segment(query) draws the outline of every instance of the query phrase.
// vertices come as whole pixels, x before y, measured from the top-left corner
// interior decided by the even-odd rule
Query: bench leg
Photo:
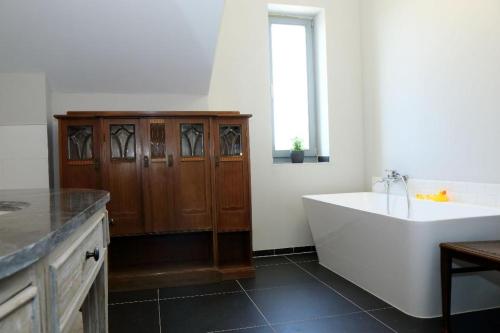
[[[451,303],[451,291],[452,281],[451,277],[452,262],[452,258],[449,251],[446,249],[441,248],[441,282],[442,304],[442,333],[450,333],[451,331],[450,321]]]

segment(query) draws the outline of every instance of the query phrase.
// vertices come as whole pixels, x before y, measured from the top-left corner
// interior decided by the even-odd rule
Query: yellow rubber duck
[[[436,194],[416,194],[416,198],[422,200],[428,200],[438,202],[448,202],[449,200],[448,195],[447,197],[447,192],[446,190],[442,190]]]

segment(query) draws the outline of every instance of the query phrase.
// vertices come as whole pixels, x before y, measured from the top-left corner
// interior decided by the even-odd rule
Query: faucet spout
[[[386,183],[386,204],[387,214],[390,215],[390,204],[389,200],[390,192],[390,187],[391,183],[403,182],[406,196],[407,210],[407,218],[410,218],[410,198],[408,185],[408,181],[409,177],[406,175],[401,175],[398,171],[389,169],[385,171],[386,175],[374,184],[381,183]]]

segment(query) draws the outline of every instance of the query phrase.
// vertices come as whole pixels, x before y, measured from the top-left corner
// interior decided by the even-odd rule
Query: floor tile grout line
[[[328,288],[336,293],[360,309],[369,316],[393,332],[397,333],[398,332],[384,322],[377,318],[367,311],[365,310],[360,306],[352,300],[345,296],[323,281],[310,272],[305,269],[296,263],[294,264],[300,269],[308,274]],[[287,258],[287,259],[291,261],[291,260]]]
[[[280,285],[269,287],[256,288],[252,288],[244,289],[247,291],[265,291],[270,290],[283,289],[295,286],[301,286],[314,285],[318,283],[315,281],[311,282],[308,282],[292,283]]]
[[[344,317],[365,313],[366,311],[361,310],[357,311],[340,314],[324,315],[319,316],[315,316],[303,319],[297,320],[293,320],[277,322],[270,322],[269,325],[258,325],[245,327],[234,328],[222,330],[211,331],[206,333],[215,333],[230,332],[243,330],[251,328],[268,327],[270,324],[271,326],[280,325],[287,325],[306,322],[328,319]],[[387,308],[382,308],[385,309],[391,309],[392,307]],[[369,311],[375,311],[374,309]],[[383,310],[382,309],[377,309],[378,310]]]
[[[305,322],[321,320],[326,319],[337,318],[351,316],[357,314],[361,314],[365,312],[361,310],[357,311],[339,314],[325,315],[319,316],[315,316],[307,318],[295,320],[286,321],[278,322],[272,322],[271,325],[287,325]]]
[[[219,333],[230,332],[234,332],[249,329],[258,328],[269,327],[268,323],[264,325],[258,325],[250,326],[235,328],[219,330],[211,331],[206,332],[208,333]]]
[[[329,285],[311,273],[296,263],[295,263],[285,256],[286,259],[293,263],[300,269],[311,276],[312,277],[337,294],[355,306],[360,309],[369,316],[377,321],[387,328],[391,330],[392,332],[396,333],[398,332],[391,327],[365,310],[363,308],[353,301],[339,292]]]
[[[245,294],[249,299],[252,303],[263,318],[268,326],[270,327],[273,332],[276,332],[272,326],[271,325],[269,321],[262,311],[250,296],[246,290],[244,289],[239,280],[236,280],[236,281]]]
[[[255,268],[267,267],[280,266],[286,265],[290,265],[289,261],[284,263],[269,264],[255,265]]]
[[[166,297],[163,298],[158,296],[157,298],[153,299],[140,300],[110,303],[108,305],[114,305],[131,304],[136,303],[151,302],[155,302],[158,298],[160,301],[169,300],[186,299],[198,297],[213,296],[229,294],[234,294],[241,293],[243,292],[239,290],[237,291],[217,292],[205,294],[189,295],[184,296]]]
[[[392,309],[396,309],[395,307],[391,306],[385,306],[387,307],[375,308],[367,310],[364,311],[368,312],[374,312],[386,310]]]
[[[158,299],[156,298],[154,299],[140,300],[132,301],[118,302],[112,303],[108,303],[108,306],[121,305],[128,304],[141,303],[150,302],[154,302]]]
[[[244,293],[240,290],[236,291],[216,292],[213,293],[203,294],[192,295],[180,296],[169,297],[159,298],[160,301],[169,300],[187,299],[191,298],[200,297],[213,296],[224,295],[233,294]]]
[[[160,333],[162,332],[161,319],[161,313],[160,296],[159,298],[160,294],[159,289],[157,289],[157,299],[158,315],[159,331]]]
[[[269,264],[255,265],[256,268],[267,267],[279,266],[286,265],[291,265],[291,263],[290,262],[287,262],[283,263]],[[295,263],[303,263],[318,262],[318,260],[305,260],[303,261],[299,261]]]

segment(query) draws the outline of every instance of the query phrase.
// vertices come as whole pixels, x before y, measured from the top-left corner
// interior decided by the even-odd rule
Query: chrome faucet
[[[407,206],[407,218],[410,218],[410,199],[408,187],[408,181],[409,177],[406,175],[402,175],[395,170],[385,170],[386,175],[381,179],[374,184],[380,183],[384,183],[386,191],[386,204],[387,214],[390,215],[390,205],[389,200],[390,190],[391,184],[399,182],[403,183],[405,187]]]

